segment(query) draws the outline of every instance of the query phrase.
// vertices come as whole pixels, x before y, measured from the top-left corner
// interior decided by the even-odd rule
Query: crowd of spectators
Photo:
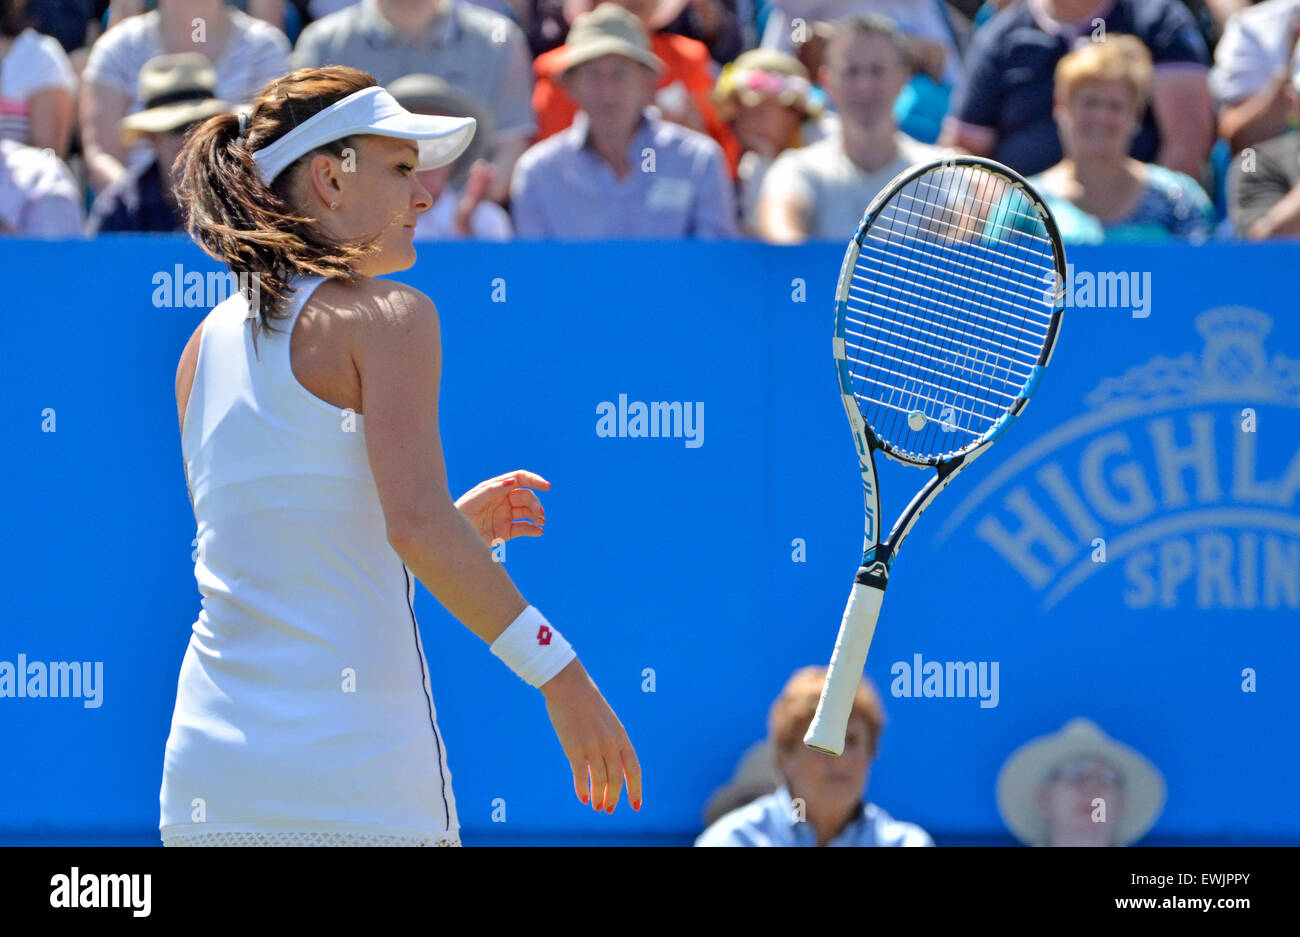
[[[476,144],[456,165],[424,176],[434,202],[417,235],[426,239],[757,237],[775,243],[848,239],[868,201],[901,169],[948,150],[993,157],[1025,175],[1053,208],[1066,241],[1262,239],[1300,235],[1300,0],[647,0],[374,0],[0,0],[0,233],[50,237],[183,229],[184,213],[172,195],[171,164],[187,131],[209,116],[247,106],[264,84],[296,68],[342,63],[368,72],[411,110],[477,118]]]

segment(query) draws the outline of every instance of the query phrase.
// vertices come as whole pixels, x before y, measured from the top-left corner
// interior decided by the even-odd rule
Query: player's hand
[[[458,499],[454,504],[471,522],[488,545],[518,536],[542,536],[545,521],[545,511],[536,493],[529,488],[549,490],[551,483],[535,473],[525,470],[516,470],[481,482]]]
[[[642,796],[640,767],[636,754],[623,726],[579,661],[575,659],[541,688],[554,729],[572,769],[575,791],[579,800],[597,810],[613,813],[626,778],[628,797],[634,809],[640,810]]]

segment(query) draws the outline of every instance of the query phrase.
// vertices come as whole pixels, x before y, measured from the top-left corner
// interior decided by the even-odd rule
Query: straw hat
[[[1140,839],[1154,824],[1163,809],[1166,790],[1161,773],[1145,756],[1107,736],[1096,724],[1086,718],[1075,718],[1058,732],[1032,740],[1014,752],[1004,764],[997,782],[997,802],[1003,820],[1018,839],[1030,845],[1046,845],[1049,840],[1048,822],[1038,808],[1037,792],[1055,769],[1078,759],[1097,759],[1109,765],[1123,778],[1124,808],[1115,822],[1114,842],[1119,845],[1128,845]]]
[[[580,64],[610,54],[622,55],[661,74],[665,64],[651,51],[649,38],[640,20],[630,12],[614,3],[607,2],[576,18],[567,36],[561,74]]]
[[[208,59],[199,52],[155,56],[144,63],[139,75],[137,95],[144,108],[119,121],[119,134],[124,145],[131,145],[141,134],[170,132],[191,123],[234,110],[231,105],[215,97],[216,73]]]

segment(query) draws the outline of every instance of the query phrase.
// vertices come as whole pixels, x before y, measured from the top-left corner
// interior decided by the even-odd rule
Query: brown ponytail
[[[240,138],[240,118],[234,113],[212,117],[193,130],[176,161],[177,200],[187,210],[186,229],[208,255],[227,264],[256,315],[253,326],[254,343],[260,326],[271,331],[291,293],[288,281],[294,273],[356,280],[355,262],[377,248],[374,242],[338,243],[315,226],[315,219],[296,214],[289,196],[300,160],[282,172],[268,187],[259,175],[251,152],[269,145],[327,107],[360,90],[378,84],[371,75],[347,66],[300,69],[263,86],[254,104],[245,138]],[[353,141],[344,137],[318,149],[342,158]],[[255,276],[257,287],[249,286]]]

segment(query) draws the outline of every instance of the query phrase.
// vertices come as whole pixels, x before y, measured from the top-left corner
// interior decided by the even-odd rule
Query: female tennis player
[[[203,602],[181,668],[160,793],[162,840],[169,845],[263,844],[460,845],[457,814],[413,605],[415,577],[524,680],[540,689],[582,802],[612,814],[626,777],[629,801],[640,810],[641,770],[625,730],[559,631],[525,600],[490,552],[491,541],[542,534],[546,514],[535,491],[551,487],[540,475],[520,470],[486,480],[454,502],[448,490],[438,422],[441,353],[438,310],[422,292],[378,277],[413,266],[415,220],[431,203],[416,174],[454,161],[475,132],[473,119],[411,115],[365,73],[344,66],[298,70],[263,88],[250,114],[214,116],[195,130],[178,159],[180,201],[189,208],[188,232],[241,279],[242,288],[208,314],[188,342],[177,370],[176,392],[185,468],[198,529],[196,575]]]

